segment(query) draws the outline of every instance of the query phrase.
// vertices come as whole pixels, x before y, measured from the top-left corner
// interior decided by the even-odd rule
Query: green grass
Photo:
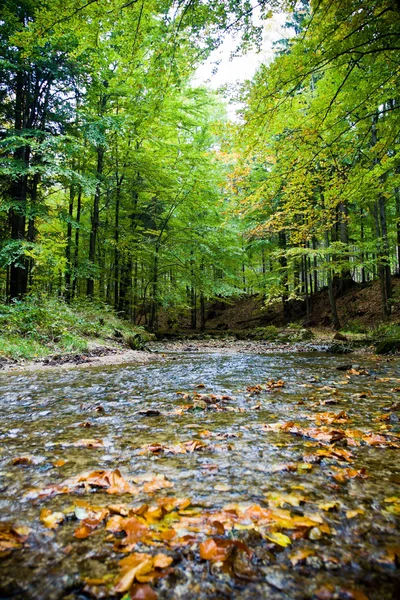
[[[93,302],[75,302],[69,305],[60,300],[43,296],[33,296],[8,305],[0,303],[0,357],[15,360],[39,358],[56,353],[82,353],[87,351],[89,340],[95,340],[100,344],[115,341],[116,337],[129,340],[133,335],[138,334],[145,340],[151,338],[142,328],[133,326],[128,322],[120,319],[109,306]]]

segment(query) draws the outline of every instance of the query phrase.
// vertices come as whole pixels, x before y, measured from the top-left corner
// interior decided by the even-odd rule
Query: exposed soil
[[[209,305],[206,314],[206,331],[211,333],[227,331],[235,331],[271,325],[282,326],[292,321],[302,321],[305,325],[313,327],[331,327],[332,321],[327,289],[321,291],[312,299],[310,317],[306,318],[305,303],[298,301],[291,303],[285,316],[283,312],[283,304],[279,302],[270,306],[265,306],[262,298],[258,296],[245,297],[232,301],[218,300]],[[337,306],[340,320],[343,328],[353,323],[365,328],[371,328],[383,322],[384,318],[380,294],[379,281],[366,284],[355,284],[345,293],[337,299]],[[190,329],[190,316],[182,314],[181,318],[173,324],[166,314],[160,316],[160,328],[165,331]],[[395,323],[400,322],[400,278],[393,278],[393,299],[391,321]]]
[[[82,354],[59,354],[32,361],[21,362],[4,360],[0,361],[0,371],[35,371],[52,368],[71,369],[99,366],[103,366],[125,364],[131,363],[142,364],[149,362],[156,357],[151,353],[144,351],[136,351],[122,348],[118,349],[107,346]]]

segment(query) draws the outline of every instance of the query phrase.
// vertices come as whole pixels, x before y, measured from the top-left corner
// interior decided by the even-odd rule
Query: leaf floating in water
[[[65,520],[65,514],[61,512],[53,512],[49,509],[45,508],[41,510],[40,519],[46,527],[52,529],[57,529],[60,524]]]
[[[146,553],[137,553],[135,552],[120,561],[121,573],[116,582],[113,591],[116,593],[128,591],[131,587],[134,581],[145,583],[164,576],[168,574],[170,570],[164,570],[173,563],[173,558],[161,553],[154,556]]]
[[[22,548],[28,537],[31,531],[30,528],[25,526],[15,527],[5,523],[0,523],[0,557],[8,555],[12,551],[16,549]]]
[[[265,537],[269,540],[279,545],[279,546],[286,547],[291,544],[291,540],[290,539],[287,535],[277,532],[266,535]]]

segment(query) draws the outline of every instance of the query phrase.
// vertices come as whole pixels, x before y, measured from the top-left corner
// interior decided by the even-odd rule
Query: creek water
[[[367,355],[335,356],[320,352],[260,353],[223,349],[214,351],[168,352],[150,364],[0,373],[0,514],[3,528],[29,526],[29,536],[22,546],[0,555],[0,598],[55,599],[119,598],[109,586],[87,585],[87,580],[99,580],[117,576],[121,555],[107,538],[110,534],[101,527],[84,539],[74,537],[77,521],[69,517],[55,529],[47,528],[40,517],[43,508],[66,513],[77,497],[102,507],[116,501],[132,505],[157,502],[159,497],[189,497],[196,510],[219,511],[228,505],[273,507],[300,515],[320,514],[328,529],[301,529],[301,534],[282,528],[292,541],[288,548],[272,542],[254,528],[242,526],[219,537],[242,540],[250,551],[251,577],[200,558],[198,547],[202,534],[199,530],[199,540],[185,546],[164,550],[174,558],[172,572],[152,585],[159,598],[298,598],[391,600],[400,597],[399,556],[400,437],[399,415],[400,359]],[[42,498],[28,492],[61,483],[81,473],[117,469],[128,480],[164,476],[173,486],[147,493],[141,488],[135,497],[110,495],[102,489],[85,488]],[[375,444],[355,437],[348,447],[343,438],[336,445],[351,452],[352,460],[344,463],[326,454],[309,461],[307,456],[333,444],[264,425],[291,422],[300,428],[316,427],[315,415],[344,411],[347,421],[328,427],[384,436],[387,443]],[[196,439],[207,446],[176,455],[169,447]],[[311,555],[293,559],[293,552],[308,549]],[[139,543],[137,552],[154,552],[154,548]],[[289,500],[292,494],[302,495],[300,504]],[[145,449],[148,444],[159,444],[168,448]],[[359,477],[348,473],[349,468],[359,472]]]

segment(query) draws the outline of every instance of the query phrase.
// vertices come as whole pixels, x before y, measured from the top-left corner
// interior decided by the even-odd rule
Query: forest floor
[[[332,321],[327,290],[321,290],[311,301],[311,309],[308,318],[305,313],[305,306],[303,302],[292,302],[290,315],[284,315],[282,302],[279,302],[266,306],[260,296],[245,296],[236,300],[218,300],[208,307],[207,313],[206,330],[211,331],[237,331],[268,326],[284,326],[291,322],[300,323],[318,330],[330,329]],[[386,321],[382,312],[379,281],[363,284],[355,284],[337,299],[337,308],[343,331],[358,333],[364,333],[375,328]],[[389,322],[394,323],[400,323],[400,277],[392,278],[393,288],[392,313]],[[179,329],[188,329],[190,315],[176,320],[175,327]],[[160,324],[163,330],[171,329],[168,325],[169,315],[165,315]]]
[[[174,349],[182,351],[205,348],[236,349],[250,351],[286,351],[295,344],[298,349],[318,348],[334,342],[335,333],[330,325],[331,321],[327,292],[323,290],[314,298],[309,316],[304,315],[304,305],[296,303],[291,306],[291,317],[284,316],[281,303],[266,307],[260,297],[249,296],[230,301],[215,300],[207,308],[206,331],[190,330],[188,314],[182,313],[174,320],[168,313],[160,314],[160,331],[157,335],[158,343],[145,330],[117,317],[108,307],[85,304],[68,306],[58,300],[31,300],[12,307],[3,305],[0,312],[0,370],[36,369],[50,366],[68,368],[72,366],[125,364],[131,362],[144,363],[154,359],[154,353],[162,354],[166,341],[174,341]],[[384,320],[380,306],[379,284],[355,285],[337,300],[338,310],[342,325],[342,333],[350,345],[364,340],[366,346],[374,341],[387,338],[400,340],[400,278],[394,278],[392,313],[390,320]]]

